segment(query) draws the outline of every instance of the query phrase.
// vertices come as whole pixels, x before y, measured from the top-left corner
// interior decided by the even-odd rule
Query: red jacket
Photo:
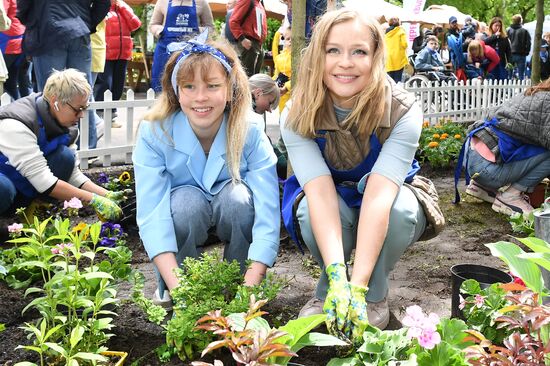
[[[137,30],[141,25],[140,19],[134,14],[132,9],[126,4],[121,2],[122,6],[111,5],[110,10],[106,17],[106,29],[105,33],[106,39],[106,60],[116,60],[121,59],[126,60],[130,60],[132,55],[133,44],[131,36],[131,32]]]
[[[238,41],[242,41],[245,38],[254,39],[263,43],[267,35],[267,29],[266,12],[259,0],[237,0],[236,4],[230,17],[229,24],[231,32]],[[254,1],[254,9],[252,9],[246,19],[243,19],[248,11],[250,5],[250,1]],[[262,24],[257,25],[257,14],[261,15],[261,20]]]
[[[25,31],[25,27],[16,16],[17,8],[17,0],[3,0],[4,7],[6,11],[7,17],[11,20],[11,24],[10,28],[6,31],[1,32],[0,41],[2,53],[7,54],[20,54],[22,51],[21,47],[22,41],[22,37],[16,37],[23,35]]]

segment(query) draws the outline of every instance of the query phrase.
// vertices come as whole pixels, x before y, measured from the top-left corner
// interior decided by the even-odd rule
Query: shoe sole
[[[491,196],[488,192],[482,189],[475,190],[471,189],[468,187],[466,190],[466,194],[486,202],[490,203],[494,203],[495,201],[495,196]]]
[[[495,199],[495,200],[491,208],[492,208],[493,211],[504,214],[510,216],[516,213],[518,213],[522,214],[523,212],[520,208],[515,206],[519,211],[516,211],[508,205],[503,203],[499,199]]]

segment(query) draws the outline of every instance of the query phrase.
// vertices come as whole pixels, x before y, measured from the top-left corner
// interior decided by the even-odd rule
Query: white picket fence
[[[433,86],[406,86],[407,90],[415,94],[416,98],[421,105],[424,113],[424,120],[428,120],[432,125],[441,119],[450,119],[456,122],[471,122],[483,118],[484,113],[490,108],[500,104],[505,101],[522,92],[531,85],[530,80],[503,80],[505,81],[486,80],[482,82],[475,80],[469,80],[465,83],[461,82],[445,83]]]
[[[434,124],[442,118],[449,119],[459,122],[470,122],[482,118],[484,112],[489,108],[497,105],[530,87],[530,80],[500,82],[489,81],[460,84],[446,84],[433,86],[407,87],[409,91],[415,94],[417,99],[421,103],[424,113],[424,119]],[[141,116],[135,113],[137,108],[141,108],[140,114],[155,102],[155,95],[153,89],[148,89],[145,99],[135,99],[133,90],[128,90],[126,94],[126,100],[112,101],[111,91],[106,91],[104,101],[90,103],[90,109],[97,110],[103,110],[103,118],[105,122],[105,128],[101,146],[95,149],[88,149],[88,135],[89,116],[86,112],[80,122],[81,144],[78,153],[81,168],[85,169],[89,168],[89,158],[97,157],[102,158],[102,166],[112,166],[112,155],[124,155],[123,163],[131,164],[132,152],[135,142],[135,135],[137,127],[134,122],[135,116],[138,121]],[[111,108],[117,109],[120,123],[125,127],[124,136],[113,139],[111,127],[112,113]],[[10,104],[10,97],[4,93],[0,99],[0,105]],[[126,119],[120,119],[123,115]]]

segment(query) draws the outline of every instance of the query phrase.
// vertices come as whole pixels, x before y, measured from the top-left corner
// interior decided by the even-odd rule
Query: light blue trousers
[[[182,186],[175,189],[171,194],[171,212],[174,224],[178,249],[176,256],[177,261],[180,265],[187,256],[197,258],[201,253],[211,228],[215,228],[215,232],[218,238],[225,242],[224,257],[227,261],[237,260],[240,264],[243,274],[246,269],[245,261],[248,257],[248,251],[252,238],[252,229],[254,221],[254,209],[252,193],[246,185],[227,183],[223,189],[209,201],[205,195],[199,188],[192,186]],[[159,284],[159,293],[163,293],[166,287],[157,270],[157,277]]]
[[[392,207],[390,214],[388,231],[381,251],[369,282],[369,290],[365,299],[370,302],[379,302],[387,295],[389,286],[388,281],[389,274],[407,247],[418,240],[426,226],[426,219],[423,209],[410,189],[406,187],[401,187]],[[322,273],[318,283],[315,296],[320,299],[325,299],[328,288],[328,279],[325,272],[325,266],[311,228],[307,199],[306,195],[300,203],[297,212],[297,216],[303,240],[312,254],[321,265]],[[356,245],[358,224],[360,209],[348,207],[342,198],[338,196],[343,239],[344,255],[347,263],[350,258],[351,254]],[[359,266],[362,264],[355,261],[354,266]]]

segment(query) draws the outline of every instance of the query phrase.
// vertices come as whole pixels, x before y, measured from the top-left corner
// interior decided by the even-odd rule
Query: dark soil
[[[510,226],[504,216],[494,213],[489,205],[463,195],[463,201],[458,205],[453,205],[454,185],[451,172],[425,171],[432,178],[440,194],[441,206],[447,221],[447,226],[439,236],[429,241],[416,243],[408,249],[391,274],[389,301],[392,314],[389,329],[399,328],[405,307],[415,304],[420,305],[425,311],[434,312],[442,316],[450,316],[450,266],[460,263],[474,263],[505,268],[499,260],[491,256],[484,244],[505,239],[511,232]],[[288,286],[264,309],[270,313],[268,317],[271,324],[278,326],[295,317],[301,308],[313,294],[318,273],[318,268],[309,255],[302,255],[296,247],[285,239],[282,243],[278,259],[273,271],[288,279]],[[110,350],[129,352],[126,365],[160,365],[154,350],[165,342],[162,328],[147,321],[143,313],[128,298],[129,286],[122,286],[120,296],[126,296],[117,312],[115,335],[108,344]],[[31,312],[21,315],[22,310],[30,300],[23,296],[23,291],[11,289],[0,281],[0,322],[5,324],[6,330],[0,333],[0,365],[11,365],[20,361],[36,361],[33,353],[14,349],[19,345],[28,344],[25,334],[19,327],[37,318],[37,314]],[[136,228],[129,227],[128,245],[133,252],[133,266],[144,272],[149,281],[145,290],[147,297],[153,293],[155,286],[154,277],[149,260],[140,243]],[[295,364],[312,365],[324,365],[337,354],[333,348],[306,348],[299,353],[299,357],[292,360]],[[167,365],[182,365],[180,360],[174,359]],[[112,171],[122,171],[119,166]],[[90,171],[92,176],[98,171]]]

